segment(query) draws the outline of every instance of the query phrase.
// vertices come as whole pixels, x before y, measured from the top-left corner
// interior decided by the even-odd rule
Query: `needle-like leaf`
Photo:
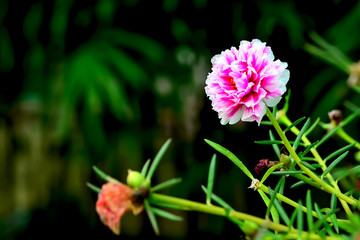
[[[209,144],[211,146],[216,150],[223,154],[223,155],[227,157],[237,166],[252,180],[254,179],[253,175],[251,173],[241,161],[231,152],[225,148],[218,144],[209,140],[205,139],[205,142]]]
[[[144,205],[145,209],[150,221],[154,231],[156,235],[159,235],[160,233],[157,221],[153,211],[152,210],[152,209],[148,201],[149,200],[144,200]]]
[[[313,203],[312,202],[311,196],[311,192],[312,191],[308,190],[306,196],[306,206],[307,210],[306,214],[307,216],[307,220],[309,232],[312,232],[313,230],[313,224],[312,207]]]
[[[160,161],[165,153],[171,142],[171,139],[168,139],[163,145],[155,157],[153,162],[152,163],[147,174],[146,179],[146,180],[150,181],[157,167],[160,162]]]
[[[208,190],[206,194],[206,204],[210,205],[211,203],[211,196],[213,189],[215,176],[216,162],[216,154],[214,154],[212,158],[210,163],[208,177],[207,186],[207,190]]]
[[[346,157],[349,152],[348,150],[347,152],[346,152],[341,155],[330,164],[323,173],[323,174],[321,175],[325,177],[331,170],[335,168],[336,165],[340,163],[340,161],[341,161]]]

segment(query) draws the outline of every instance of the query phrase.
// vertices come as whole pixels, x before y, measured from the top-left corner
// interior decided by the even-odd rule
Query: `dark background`
[[[86,181],[101,187],[102,182],[90,168],[95,165],[121,181],[125,181],[127,169],[140,170],[146,160],[153,157],[166,139],[173,138],[172,144],[155,174],[156,183],[175,177],[181,177],[183,182],[164,193],[203,202],[205,198],[200,186],[206,183],[209,162],[215,151],[202,140],[206,138],[216,142],[234,152],[252,170],[260,158],[276,159],[271,147],[255,145],[254,141],[268,139],[268,126],[259,126],[255,123],[240,123],[233,126],[222,126],[204,93],[205,80],[210,68],[211,57],[232,46],[238,47],[240,41],[258,38],[272,48],[275,58],[289,64],[290,80],[287,86],[292,90],[289,117],[294,120],[303,116],[320,117],[323,122],[328,122],[327,113],[336,107],[348,112],[343,106],[344,99],[359,104],[359,98],[346,84],[347,74],[304,51],[305,43],[312,42],[308,33],[315,32],[340,49],[352,61],[358,61],[360,51],[360,3],[353,1],[222,1],[195,0],[189,1],[165,0],[161,1],[115,0],[80,1],[68,0],[34,1],[16,1],[0,0],[0,78],[2,83],[0,97],[0,239],[56,238],[117,239],[100,221],[95,211],[96,194],[86,187]],[[250,184],[249,180],[223,156],[218,156],[216,182],[213,190],[237,210],[263,217],[265,207],[258,194],[246,189]],[[180,239],[201,237],[216,238],[224,237],[237,238],[242,233],[235,225],[223,218],[196,213],[176,213],[185,217],[183,223],[159,219],[161,236],[157,239]],[[123,218],[121,238],[151,238],[155,236],[146,215],[134,217],[130,213]],[[289,190],[288,196],[294,199],[303,197],[304,190]],[[352,124],[354,137],[359,137],[358,121]],[[330,145],[336,147],[345,145],[341,141],[331,140]],[[313,138],[321,136],[325,132],[319,129]],[[331,150],[323,148],[324,153]]]

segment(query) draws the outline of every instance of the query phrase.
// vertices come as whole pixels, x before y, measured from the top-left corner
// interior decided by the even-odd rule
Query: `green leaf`
[[[216,162],[216,154],[214,154],[211,160],[209,170],[208,176],[207,189],[208,190],[206,194],[206,204],[210,205],[211,203],[211,196],[213,189],[215,176]]]
[[[301,186],[305,184],[307,184],[303,181],[299,181],[290,186],[290,188],[295,188],[299,186]]]
[[[263,120],[265,121],[261,121],[260,125],[261,123],[261,125],[272,126],[272,122],[271,121],[267,121]]]
[[[38,3],[34,4],[32,4],[24,19],[23,28],[24,34],[28,41],[31,43],[38,41],[38,37],[39,29],[41,25],[43,18],[43,8],[42,4]]]
[[[272,144],[272,146],[274,150],[274,151],[276,154],[279,160],[280,158],[280,149],[278,145],[276,144]],[[269,131],[269,136],[271,141],[275,141],[276,140],[274,136],[274,135],[270,129]]]
[[[180,178],[173,178],[175,179],[171,179],[161,183],[151,188],[151,192],[156,192],[172,186],[181,182],[183,180]]]
[[[102,57],[104,61],[109,62],[116,67],[116,69],[124,78],[129,84],[135,88],[141,89],[144,85],[148,83],[147,79],[147,75],[144,70],[144,68],[131,57],[126,53],[117,48],[115,48],[108,46],[108,49],[104,52]]]
[[[307,210],[306,214],[307,216],[307,220],[309,232],[312,232],[313,230],[313,224],[312,207],[313,203],[312,202],[311,196],[311,192],[312,191],[308,190],[306,196],[306,206]]]
[[[128,119],[131,119],[133,115],[133,111],[130,106],[130,102],[127,96],[126,92],[125,87],[123,84],[119,83],[115,80],[115,78],[108,77],[104,77],[99,81],[101,86],[105,93],[106,94],[102,97],[107,100],[109,107],[111,111],[117,118],[121,120],[125,117]]]
[[[316,168],[312,166],[312,165],[305,161],[300,161],[301,164],[305,166],[311,170],[316,170]]]
[[[151,38],[144,35],[133,32],[128,31],[117,28],[111,28],[100,33],[103,39],[111,43],[120,45],[121,47],[125,47],[129,48],[138,52],[142,55],[146,56],[150,61],[159,63],[163,60],[166,55],[167,49],[163,45]]]
[[[341,155],[330,164],[323,173],[322,176],[325,177],[330,171],[336,167],[336,165],[340,163],[340,161],[341,161],[346,157],[349,152],[348,150],[347,152],[346,152]]]
[[[207,143],[216,150],[218,151],[228,158],[237,166],[252,180],[254,179],[253,175],[251,173],[241,161],[231,152],[225,148],[220,145],[209,140],[205,139],[206,144]]]
[[[317,203],[314,203],[314,207],[319,219],[323,219],[324,215],[322,213]],[[322,231],[318,231],[318,227],[319,229],[321,225],[321,223],[317,228],[313,227],[313,231],[315,232],[319,232],[319,235],[324,238],[326,234]],[[330,227],[330,225],[326,222],[328,221],[324,221],[322,224],[322,226],[323,224],[325,228],[327,231]]]
[[[5,27],[1,26],[0,27],[0,34],[1,38],[0,45],[0,71],[4,72],[8,72],[12,70],[14,66],[14,52],[12,42],[8,31]]]
[[[283,110],[284,114],[286,114],[289,108],[289,104],[291,93],[291,89],[288,89],[288,92],[286,96],[285,97],[285,102],[284,106],[282,110]]]
[[[283,180],[282,179],[283,183],[283,185],[282,183],[279,190],[279,194],[284,195],[285,183],[286,177],[285,176],[281,176],[281,177]],[[279,202],[281,203],[280,199]]]
[[[159,235],[160,234],[158,224],[155,216],[153,211],[152,210],[152,209],[147,199],[144,200],[144,205],[145,209],[150,221],[154,231],[156,235]]]
[[[308,119],[303,126],[295,140],[294,144],[293,145],[293,146],[294,152],[298,146],[303,135],[308,128],[310,124],[310,118],[308,118]]]
[[[178,216],[158,208],[151,207],[151,210],[154,214],[164,218],[166,218],[173,221],[182,221],[183,219],[182,217]]]
[[[353,103],[349,101],[345,101],[344,104],[344,106],[353,112],[360,112],[360,107],[355,104],[353,104]]]
[[[291,216],[290,221],[288,225],[288,231],[291,232],[289,231],[293,228],[295,221],[296,218],[298,213],[298,209],[294,209],[294,210]]]
[[[302,157],[301,160],[304,161],[312,161],[316,162],[317,160],[313,157]]]
[[[86,183],[89,188],[94,191],[94,192],[99,193],[101,192],[101,188],[98,187],[90,183]]]
[[[284,130],[282,131],[285,133],[298,124],[306,118],[307,117],[303,117],[299,119],[294,122],[290,125]]]
[[[313,32],[309,34],[310,37],[320,48],[313,46],[313,48],[318,48],[315,50],[311,48],[307,50],[311,53],[334,65],[338,67],[345,72],[348,73],[350,65],[352,64],[352,61],[339,49],[335,46],[329,43],[319,35],[314,32]]]
[[[304,134],[304,136],[306,136],[310,134],[320,122],[320,118],[319,116],[316,120],[309,128]]]
[[[98,19],[99,22],[103,22],[106,24],[111,24],[112,21],[115,14],[116,8],[116,2],[113,0],[104,0],[100,1],[97,1],[95,9],[95,14]]]
[[[171,209],[187,211],[189,210],[189,208],[177,205],[178,204],[166,203],[157,201],[153,201],[152,196],[151,198],[151,194],[148,199],[148,200],[151,205],[155,205],[159,207],[167,208]]]
[[[276,200],[276,194],[279,192],[280,188],[284,186],[285,182],[285,178],[282,177],[278,182],[273,192],[270,187],[268,187],[270,196],[270,202],[269,202],[266,214],[267,217],[269,213],[269,211],[275,202]],[[281,204],[277,204],[277,206],[281,208],[281,214],[284,214],[285,211],[284,210],[281,206]],[[286,219],[287,222],[288,218],[286,214],[281,218],[285,217],[284,218]],[[276,207],[277,211],[278,210],[280,209]]]
[[[53,7],[54,11],[52,13],[52,17],[50,21],[50,28],[52,36],[51,36],[53,41],[57,41],[59,43],[60,41],[64,41],[64,39],[69,19],[69,15],[70,13],[71,7],[74,1],[73,0],[67,1],[58,0],[54,2]]]
[[[183,19],[177,18],[173,18],[172,22],[171,23],[171,28],[173,35],[178,42],[185,42],[193,36],[193,35],[188,25]]]
[[[119,183],[120,183],[119,181],[113,178],[106,174],[98,168],[95,166],[93,166],[93,169],[97,175],[103,179],[108,182]]]
[[[273,175],[289,175],[296,174],[300,174],[305,173],[301,170],[296,170],[292,171],[280,171],[270,173]]]
[[[327,156],[324,160],[324,162],[325,162],[330,159],[348,150],[353,147],[356,143],[351,143],[353,144],[350,144],[346,146],[335,151]]]
[[[360,165],[356,166],[350,169],[351,170],[345,169],[337,169],[337,171],[334,171],[333,178],[334,176],[334,179],[338,181],[352,174],[359,174],[360,172]]]
[[[280,202],[281,201],[275,198],[273,203],[279,214],[279,215],[285,223],[287,226],[290,222],[290,220],[285,210],[282,206]],[[273,191],[269,189],[270,197],[272,198],[274,194],[274,192]]]
[[[273,108],[272,114],[275,116],[277,115],[278,109],[277,111],[277,106],[276,104]]]
[[[150,163],[150,159],[148,159],[145,163],[143,167],[142,166],[141,175],[144,177],[146,177],[147,172],[149,168]]]
[[[273,222],[278,223],[280,222],[279,215],[279,214],[275,207],[273,206],[268,205],[270,204],[270,200],[267,196],[262,190],[259,189],[257,190],[260,195],[268,208],[269,210],[270,208],[271,217],[272,215]]]
[[[297,212],[297,225],[298,235],[298,239],[302,239],[301,237],[303,229],[304,223],[302,208],[302,202],[300,199],[298,202],[299,207],[298,205]]]
[[[282,166],[283,164],[284,163],[280,163],[278,164],[277,164],[268,169],[262,178],[260,182],[261,185],[270,175],[270,174],[278,168]]]
[[[329,211],[324,215],[321,218],[319,214],[318,217],[319,215],[319,220],[315,223],[313,228],[315,233],[318,230],[322,224],[327,223],[326,221],[327,221],[326,219],[331,217],[331,215],[335,214],[336,211],[331,210]]]
[[[276,208],[280,216],[284,222],[284,223],[288,225],[290,222],[290,220],[285,210],[282,206],[279,200],[277,199],[274,200],[274,205]]]
[[[272,145],[283,144],[283,142],[279,140],[261,140],[259,141],[255,141],[253,142],[257,144],[268,145]]]
[[[330,205],[331,210],[336,211],[337,205],[337,198],[336,194],[332,194],[331,198]],[[332,222],[335,229],[338,234],[339,232],[339,225],[337,219],[336,214],[330,216],[331,222]]]
[[[227,203],[222,199],[220,197],[213,193],[211,193],[211,199],[222,207],[226,209],[233,210],[233,208]],[[207,194],[208,194],[208,189],[204,186],[203,185],[201,186],[203,191]]]
[[[309,145],[304,146],[307,148],[303,151],[302,156],[302,157],[306,155],[311,149],[315,147],[319,140],[317,140],[317,141]]]
[[[163,145],[155,157],[154,160],[151,165],[147,174],[146,179],[146,180],[150,181],[157,167],[165,153],[169,146],[171,142],[171,139],[168,139]]]

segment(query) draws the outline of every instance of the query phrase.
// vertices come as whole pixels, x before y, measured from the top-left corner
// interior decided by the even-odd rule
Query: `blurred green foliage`
[[[181,176],[184,181],[172,190],[174,194],[203,200],[200,187],[206,180],[208,164],[213,153],[202,140],[206,137],[228,147],[243,161],[254,167],[258,159],[266,157],[266,152],[248,150],[254,140],[259,140],[267,132],[253,125],[220,126],[216,113],[212,111],[203,89],[212,56],[231,46],[237,46],[240,40],[258,38],[269,43],[277,58],[289,63],[291,78],[288,87],[294,89],[290,113],[298,117],[305,115],[319,116],[326,121],[326,114],[334,108],[341,107],[345,99],[360,106],[358,95],[347,86],[348,73],[314,58],[303,50],[305,43],[319,43],[308,35],[312,30],[354,62],[358,61],[360,36],[357,32],[360,13],[360,2],[354,5],[346,1],[326,1],[310,8],[307,1],[296,3],[292,1],[233,1],[222,3],[199,0],[188,1],[166,0],[156,2],[131,0],[94,0],[85,2],[65,0],[15,2],[7,0],[1,0],[0,17],[0,75],[3,83],[0,102],[0,239],[20,239],[38,235],[40,231],[57,232],[63,237],[72,232],[72,237],[112,237],[97,219],[94,209],[96,198],[86,187],[85,182],[96,182],[90,166],[96,164],[113,176],[124,181],[128,168],[138,170],[149,156],[153,156],[168,137],[174,138],[174,144],[155,177],[160,181]],[[173,238],[184,238],[198,235],[219,236],[233,227],[225,221],[212,217],[190,213],[183,223],[162,223],[170,226],[164,235]],[[214,188],[218,194],[240,210],[247,209],[254,201],[243,198],[247,184],[235,169],[222,164],[219,157],[217,179]],[[148,222],[129,216],[122,237],[143,237],[153,233]],[[252,209],[250,213],[257,213],[262,209]],[[234,230],[233,237],[241,234]],[[250,199],[251,193],[245,192]]]

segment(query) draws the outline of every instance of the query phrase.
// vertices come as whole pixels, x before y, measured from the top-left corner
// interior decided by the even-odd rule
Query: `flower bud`
[[[329,119],[330,119],[330,123],[335,127],[339,125],[339,124],[343,119],[342,112],[340,110],[336,110],[336,109],[328,113]]]
[[[134,171],[133,171],[129,169],[128,171],[128,175],[126,181],[128,185],[135,189],[139,187],[144,183],[145,179],[141,174],[140,172]]]
[[[287,155],[285,154],[281,154],[280,157],[280,163],[283,163],[283,168],[288,169],[289,169],[292,163],[292,162],[291,158]]]

